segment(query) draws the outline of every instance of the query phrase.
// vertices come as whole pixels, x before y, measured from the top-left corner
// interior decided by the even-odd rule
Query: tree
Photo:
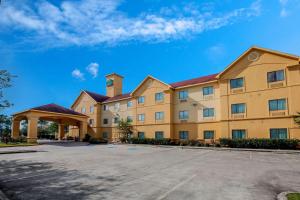
[[[3,89],[8,88],[12,86],[11,83],[12,78],[16,77],[15,76],[10,74],[7,70],[0,70],[0,110],[2,110],[11,106],[13,105],[7,100],[2,98],[4,98],[3,92]]]
[[[11,117],[9,117],[5,115],[2,115],[1,113],[0,118],[0,136],[2,137],[4,136],[8,136],[11,131]]]
[[[298,116],[297,114],[294,119],[295,120],[295,124],[296,122],[300,127],[300,112],[298,112]]]
[[[26,120],[22,120],[21,123],[21,131],[20,129],[21,136],[27,136],[28,121]]]
[[[120,137],[123,141],[128,142],[128,141],[131,137],[131,136],[133,133],[133,128],[131,124],[131,123],[126,120],[121,119],[118,124],[118,125],[117,129],[118,128],[120,132]]]
[[[54,122],[51,122],[47,129],[49,133],[49,134],[54,135],[55,135],[56,132],[57,134],[58,130],[58,123]]]

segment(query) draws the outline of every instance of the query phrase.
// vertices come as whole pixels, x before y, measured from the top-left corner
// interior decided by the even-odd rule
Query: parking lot
[[[275,199],[278,193],[285,191],[300,191],[300,154],[279,154],[267,152],[227,151],[220,151],[196,149],[181,149],[177,147],[168,148],[148,146],[114,145],[89,145],[78,143],[55,144],[27,147],[22,149],[35,149],[41,151],[34,153],[4,154],[0,155],[0,188],[9,199],[33,200],[38,199],[115,199],[147,199],[160,200],[165,199],[172,200],[193,199],[214,200],[218,199],[227,200],[264,200]]]

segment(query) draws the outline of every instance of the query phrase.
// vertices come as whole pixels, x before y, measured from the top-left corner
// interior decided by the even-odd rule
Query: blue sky
[[[69,107],[83,88],[98,93],[105,94],[105,81],[104,76],[109,73],[115,72],[124,76],[124,93],[133,90],[147,75],[151,75],[165,82],[170,83],[222,71],[229,64],[244,51],[251,46],[255,45],[300,55],[300,0],[220,0],[212,1],[188,0],[84,0],[38,0],[34,1],[26,0],[2,0],[0,7],[0,69],[6,69],[18,76],[13,82],[13,87],[6,90],[4,94],[15,105],[3,112],[10,114],[32,107],[50,103],[55,103]]]

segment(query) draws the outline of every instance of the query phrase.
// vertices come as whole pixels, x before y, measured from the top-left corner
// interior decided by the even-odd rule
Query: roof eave
[[[125,100],[133,98],[133,97],[130,96],[130,97],[123,98],[110,101],[106,101],[100,103],[103,104],[115,102]]]
[[[17,115],[19,115],[23,113],[30,112],[38,112],[45,113],[58,114],[66,116],[74,116],[79,117],[88,118],[88,116],[83,114],[73,114],[63,113],[59,112],[47,111],[32,109],[27,109],[27,110],[19,112],[12,114],[13,118],[14,117]]]
[[[187,85],[183,86],[176,87],[174,88],[175,90],[184,88],[197,86],[202,85],[208,84],[211,83],[218,82],[217,78],[216,80],[209,81],[200,83]]]

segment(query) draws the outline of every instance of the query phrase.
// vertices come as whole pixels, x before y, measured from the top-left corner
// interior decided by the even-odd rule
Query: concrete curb
[[[296,192],[286,191],[288,192],[283,192],[277,195],[277,200],[288,200],[287,197],[288,194],[291,193],[298,193]]]
[[[0,151],[0,154],[10,154],[25,153],[31,153],[40,152],[36,150],[20,150],[18,151]]]
[[[224,151],[239,151],[258,152],[270,152],[280,154],[300,154],[300,150],[289,150],[271,149],[256,149],[238,148],[234,148],[216,147],[204,147],[186,146],[180,146],[162,145],[156,145],[138,144],[126,144],[124,145],[138,146],[155,147],[170,148],[189,149],[200,149],[205,150]]]

